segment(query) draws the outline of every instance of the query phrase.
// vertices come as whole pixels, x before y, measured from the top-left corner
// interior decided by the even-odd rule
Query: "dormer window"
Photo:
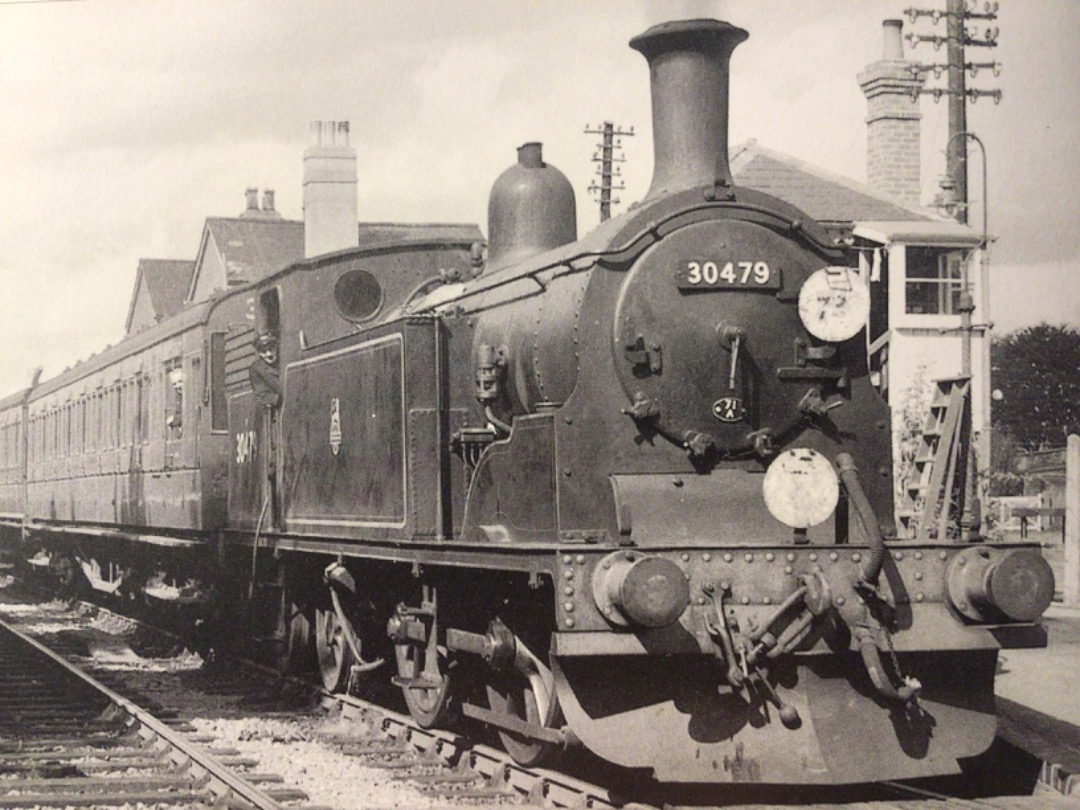
[[[908,246],[906,250],[905,297],[905,313],[912,314],[949,315],[958,313],[959,298],[961,290],[961,266],[964,259],[963,251],[931,247],[918,247]]]

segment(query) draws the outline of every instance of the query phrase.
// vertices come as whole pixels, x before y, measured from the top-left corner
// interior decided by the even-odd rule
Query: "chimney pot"
[[[883,60],[900,60],[904,59],[902,35],[903,21],[899,19],[888,19],[883,22]]]
[[[263,211],[272,212],[275,210],[275,193],[273,189],[266,189],[263,194],[263,200],[262,207]]]
[[[245,190],[246,202],[246,209],[250,211],[254,210],[257,211],[259,207],[258,204],[258,188],[249,188]]]

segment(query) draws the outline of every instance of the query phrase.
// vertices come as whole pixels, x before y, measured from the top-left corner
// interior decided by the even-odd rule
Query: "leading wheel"
[[[401,686],[410,714],[422,728],[443,727],[451,721],[451,680],[441,653],[430,653],[426,647],[405,643],[395,645],[398,674],[397,683]]]
[[[537,672],[527,677],[520,672],[515,671],[502,675],[487,686],[488,703],[491,710],[546,729],[558,729],[564,721],[554,693],[553,684],[548,684]],[[550,761],[562,749],[559,743],[538,739],[504,729],[497,729],[497,733],[504,748],[516,762],[525,767],[534,767]]]
[[[344,628],[333,608],[319,608],[316,612],[315,643],[320,672],[324,686],[329,692],[344,692],[348,687],[349,679],[355,658],[347,641]]]

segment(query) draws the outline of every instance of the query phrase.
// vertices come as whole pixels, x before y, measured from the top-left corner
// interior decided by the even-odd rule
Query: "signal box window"
[[[925,314],[946,315],[957,314],[961,287],[961,264],[964,256],[960,251],[926,247],[907,247],[906,252],[905,297],[905,312],[909,314]]]

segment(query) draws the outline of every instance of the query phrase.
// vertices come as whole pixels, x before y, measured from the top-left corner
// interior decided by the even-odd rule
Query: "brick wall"
[[[917,96],[913,99],[912,93],[922,86],[923,80],[910,71],[910,62],[902,59],[886,59],[868,66],[857,78],[867,100],[867,184],[905,205],[919,205],[921,196],[920,179],[920,128],[921,116]]]

